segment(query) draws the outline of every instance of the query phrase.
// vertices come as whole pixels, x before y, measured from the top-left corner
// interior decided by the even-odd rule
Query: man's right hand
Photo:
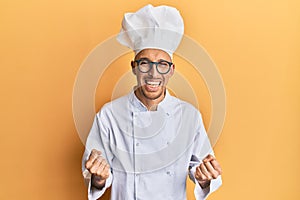
[[[85,166],[89,171],[92,175],[92,186],[98,189],[102,189],[104,187],[106,179],[109,177],[109,173],[110,167],[109,165],[103,156],[101,156],[102,152],[95,149],[93,149],[90,155],[88,160],[86,161]]]

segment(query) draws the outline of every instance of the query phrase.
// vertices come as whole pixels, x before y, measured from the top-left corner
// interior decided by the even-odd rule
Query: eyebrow
[[[147,60],[151,62],[153,62],[155,61],[151,61],[149,58],[145,57],[142,57],[137,60]],[[157,62],[165,61],[170,62],[172,61],[168,61],[163,59],[159,59]]]

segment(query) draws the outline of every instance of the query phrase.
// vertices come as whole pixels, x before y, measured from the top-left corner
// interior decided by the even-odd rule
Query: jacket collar
[[[167,89],[165,95],[165,96],[163,100],[158,104],[158,108],[157,109],[161,111],[162,109],[168,115],[171,113],[172,103],[174,103],[174,97],[172,97],[169,93]],[[144,112],[148,111],[146,106],[137,98],[133,89],[133,91],[130,92],[129,96],[129,100],[131,104],[133,107],[133,111],[138,112]]]

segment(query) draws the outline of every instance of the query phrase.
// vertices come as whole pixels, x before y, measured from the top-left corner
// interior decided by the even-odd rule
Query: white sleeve
[[[206,188],[202,189],[200,185],[196,179],[195,180],[195,175],[196,167],[200,165],[203,159],[209,154],[213,155],[214,157],[214,153],[212,148],[203,123],[201,116],[199,112],[199,125],[196,136],[194,140],[193,154],[190,163],[189,173],[189,177],[195,184],[195,188],[194,193],[196,200],[202,200],[207,198],[209,194],[210,194],[216,190],[222,185],[222,180],[220,175],[217,179],[211,180],[210,186]]]
[[[93,124],[88,136],[86,143],[85,151],[82,160],[82,169],[83,175],[85,182],[88,187],[88,199],[91,200],[95,200],[102,196],[108,187],[110,187],[112,183],[113,177],[113,175],[111,171],[109,172],[109,176],[105,183],[105,185],[101,190],[91,187],[91,175],[87,169],[85,168],[85,164],[93,148],[94,149],[101,151],[103,153],[101,155],[105,158],[110,165],[111,167],[112,154],[109,147],[109,132],[110,130],[103,125],[105,123],[105,119],[101,114],[100,112],[95,116]]]

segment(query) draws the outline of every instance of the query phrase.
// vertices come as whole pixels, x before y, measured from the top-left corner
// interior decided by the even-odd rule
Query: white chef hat
[[[121,44],[130,48],[134,51],[136,56],[141,50],[151,48],[156,49],[160,49],[168,53],[172,59],[173,54],[179,45],[183,35],[184,29],[184,25],[183,20],[178,10],[175,8],[167,6],[162,6],[154,7],[150,4],[133,13],[125,13],[122,23],[122,28],[117,38],[117,39]]]

